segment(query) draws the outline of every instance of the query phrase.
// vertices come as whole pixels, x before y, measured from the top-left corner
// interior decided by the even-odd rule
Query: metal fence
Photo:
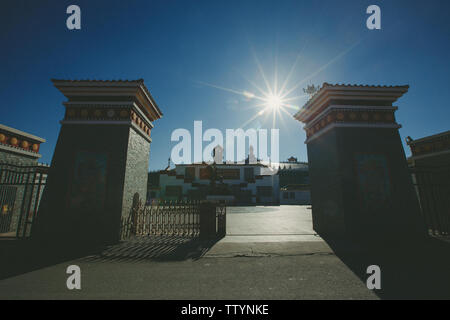
[[[226,205],[223,203],[218,203],[220,204],[216,204],[216,233],[219,238],[224,237],[226,234]]]
[[[14,237],[21,238],[30,236],[32,223],[37,214],[41,197],[46,184],[47,176],[49,167],[45,165],[23,166],[6,163],[0,163],[0,237]]]
[[[121,236],[122,240],[132,235],[142,236],[155,235],[184,236],[191,237],[198,236],[200,231],[200,210],[198,201],[187,202],[169,201],[160,201],[160,202],[145,206],[140,203],[132,210],[132,214],[126,219],[122,219]]]
[[[430,234],[434,235],[449,236],[450,234],[450,167],[412,167],[411,170],[413,181],[419,201],[424,220]]]
[[[200,201],[162,201],[143,206],[141,202],[134,207],[131,214],[126,219],[122,218],[121,225],[121,239],[125,239],[131,236],[170,236],[197,237],[201,236],[201,229],[211,237],[223,237],[226,233],[226,205],[218,203],[210,203],[206,206]],[[214,223],[210,226],[204,224],[210,221]],[[208,208],[213,210],[213,213]]]

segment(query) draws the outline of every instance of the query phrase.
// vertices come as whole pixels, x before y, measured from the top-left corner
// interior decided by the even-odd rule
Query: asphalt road
[[[172,247],[166,244],[155,247],[155,242],[140,240],[125,243],[109,248],[100,254],[69,261],[0,281],[0,299],[373,299],[378,297],[337,257],[321,238],[313,233],[311,219],[311,210],[304,206],[281,206],[277,207],[232,207],[227,210],[227,225],[228,235],[214,246],[199,259],[180,259],[176,261],[154,261],[154,255],[166,250],[172,250],[178,243],[171,243]],[[67,277],[66,270],[69,265],[78,265],[81,269],[81,290],[68,290],[66,284]]]
[[[450,257],[448,244],[432,238],[422,243],[394,242],[380,250],[364,252],[359,250],[356,243],[347,243],[344,248],[332,243],[334,251],[312,230],[311,213],[307,206],[281,206],[277,207],[238,207],[228,208],[227,220],[228,236],[216,243],[170,237],[142,237],[126,241],[89,255],[76,255],[80,258],[48,263],[46,268],[41,263],[31,272],[19,274],[0,281],[0,299],[236,299],[379,299],[448,299],[450,295],[448,287],[449,280]],[[374,264],[379,265],[382,273],[382,290],[372,291],[366,288],[367,267]],[[66,284],[67,277],[66,270],[69,265],[78,265],[81,269],[81,290],[68,290]],[[32,265],[42,255],[29,248],[28,261],[20,263],[24,266]],[[7,259],[2,259],[0,268],[4,267]]]
[[[71,261],[0,281],[0,299],[257,299],[377,299],[376,295],[366,288],[365,284],[357,277],[322,242],[309,242],[306,247],[301,243],[290,242],[286,243],[226,244],[220,248],[211,250],[209,254],[198,260],[170,262],[160,262],[140,260],[122,261],[105,260],[89,262],[84,259]],[[67,275],[66,268],[74,263],[81,268],[81,290],[68,290],[66,286]]]

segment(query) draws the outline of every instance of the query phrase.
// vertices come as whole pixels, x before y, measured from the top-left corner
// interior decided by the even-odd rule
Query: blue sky
[[[450,72],[449,50],[450,44],[450,2],[446,0],[412,1],[334,1],[260,1],[111,1],[40,1],[3,0],[0,15],[0,75],[1,123],[45,138],[47,142],[41,146],[42,161],[50,163],[63,115],[62,103],[65,99],[51,83],[49,78],[80,79],[143,79],[165,115],[154,123],[149,168],[153,170],[165,167],[174,143],[170,141],[171,132],[178,127],[193,130],[194,120],[203,120],[203,128],[238,128],[255,114],[256,109],[248,108],[255,103],[242,96],[203,84],[206,83],[239,91],[257,92],[248,80],[262,87],[264,83],[257,65],[257,60],[273,86],[274,69],[278,70],[278,82],[284,81],[300,53],[301,55],[287,87],[306,79],[291,96],[303,95],[302,88],[308,84],[337,83],[398,85],[409,84],[411,89],[398,103],[397,121],[404,126],[400,131],[402,138],[409,136],[417,138],[449,130]],[[283,122],[277,121],[275,126],[280,129],[280,158],[285,159],[292,155],[306,161],[305,135],[301,124],[283,113]],[[80,5],[82,15],[82,30],[72,32],[66,28],[66,7],[72,4]],[[366,28],[366,8],[372,4],[380,5],[382,14],[382,30],[370,31]],[[246,127],[272,128],[272,118],[258,117]],[[306,102],[305,97],[291,103],[301,107]]]

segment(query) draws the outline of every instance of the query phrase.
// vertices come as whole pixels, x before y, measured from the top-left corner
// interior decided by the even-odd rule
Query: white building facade
[[[204,200],[209,195],[231,196],[234,204],[249,205],[261,204],[262,205],[278,205],[280,202],[280,196],[279,177],[277,174],[277,170],[260,163],[252,164],[210,164],[203,163],[199,164],[176,165],[175,169],[167,169],[160,172],[160,190],[159,197],[166,200]]]

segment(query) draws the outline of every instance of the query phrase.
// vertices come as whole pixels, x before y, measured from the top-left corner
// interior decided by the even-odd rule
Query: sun
[[[239,89],[230,88],[200,81],[195,81],[199,84],[208,86],[242,96],[242,101],[248,104],[245,109],[252,108],[256,109],[254,114],[240,126],[244,128],[259,117],[263,117],[265,121],[272,117],[272,126],[274,129],[278,118],[282,127],[284,125],[283,114],[288,116],[291,120],[293,115],[290,111],[298,112],[300,109],[300,105],[305,103],[311,96],[308,91],[303,90],[303,94],[295,95],[301,85],[315,78],[317,75],[342,58],[357,46],[364,39],[360,39],[353,44],[305,77],[303,77],[295,83],[291,84],[291,78],[295,72],[300,61],[304,59],[303,50],[306,45],[301,49],[284,79],[279,79],[278,74],[278,62],[276,58],[273,73],[273,78],[269,80],[255,52],[253,50],[253,58],[259,72],[259,79],[256,81],[248,78],[237,69],[238,73],[251,85],[251,88]],[[236,104],[234,99],[232,104]],[[237,100],[237,105],[241,103]]]
[[[300,84],[297,84],[293,87],[288,88],[288,82],[294,70],[296,62],[282,83],[278,83],[278,72],[275,68],[274,75],[273,83],[270,83],[259,62],[255,56],[257,66],[264,85],[260,86],[253,81],[241,74],[249,83],[253,88],[244,90],[234,89],[199,81],[198,83],[235,94],[243,96],[243,100],[247,104],[247,108],[256,108],[255,113],[241,125],[242,129],[260,117],[264,117],[263,121],[268,120],[271,116],[272,120],[272,127],[276,129],[276,122],[278,118],[281,122],[284,127],[283,114],[287,114],[290,119],[293,115],[287,110],[299,111],[299,106],[296,102],[307,97],[307,95],[302,95],[296,96],[293,94]]]
[[[279,109],[283,104],[283,100],[280,96],[271,94],[265,98],[266,102],[266,107],[270,109],[275,110]]]

